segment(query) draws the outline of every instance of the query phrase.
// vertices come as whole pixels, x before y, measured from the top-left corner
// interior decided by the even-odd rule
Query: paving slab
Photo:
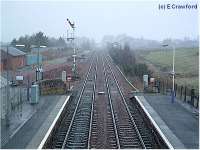
[[[46,118],[43,123],[40,127],[37,132],[33,137],[29,143],[26,147],[28,149],[33,149],[38,148],[41,142],[45,136],[55,119],[59,117],[60,113],[58,112],[62,112],[61,108],[64,108],[62,107],[67,100],[68,102],[69,96],[65,97],[67,96],[61,96],[60,99],[53,109],[50,113]],[[57,114],[59,113],[59,115]]]
[[[9,141],[6,145],[3,146],[3,148],[14,149],[18,149],[31,148],[36,149],[44,137],[49,128],[54,120],[54,119],[65,101],[67,97],[67,95],[56,95],[52,96],[42,96],[39,105],[41,106],[38,106],[36,111],[30,119],[25,122],[23,126],[17,132]]]
[[[199,120],[198,116],[194,111],[193,109],[189,109],[182,105],[179,100],[176,100],[173,104],[171,101],[171,97],[166,95],[156,94],[157,95],[152,95],[136,96],[143,105],[147,110],[151,116],[155,121],[174,148],[183,148],[198,149],[199,147]]]

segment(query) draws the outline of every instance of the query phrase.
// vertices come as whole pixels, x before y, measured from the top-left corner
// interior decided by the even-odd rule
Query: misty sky
[[[25,34],[31,35],[33,33],[40,31],[44,32],[47,35],[56,37],[63,36],[69,27],[66,24],[66,19],[69,18],[75,21],[76,25],[76,32],[77,36],[85,36],[100,41],[104,35],[111,35],[126,34],[133,37],[139,38],[143,37],[148,39],[161,40],[165,38],[185,38],[183,37],[197,38],[198,34],[198,10],[158,10],[158,4],[163,4],[172,3],[176,0],[166,1],[142,1],[127,1],[123,2],[117,1],[116,2],[110,1],[109,2],[103,1],[94,2],[90,1],[83,2],[79,1],[56,1],[51,1],[1,1],[1,41],[6,42]],[[180,2],[183,3],[196,4],[198,0],[191,2]]]

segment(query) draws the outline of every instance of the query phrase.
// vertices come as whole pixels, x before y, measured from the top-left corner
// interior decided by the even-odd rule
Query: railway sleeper
[[[124,149],[130,149],[131,148],[136,149],[134,148],[138,149],[142,147],[139,145],[135,145],[131,144],[129,145],[121,145],[121,148]]]
[[[108,139],[115,139],[117,137],[113,134],[112,134],[108,136]]]
[[[81,117],[83,118],[79,117],[75,118],[74,123],[76,124],[77,123],[85,123],[89,121],[90,119],[89,115],[88,117]],[[77,125],[78,125],[79,124],[77,124]]]
[[[85,144],[83,145],[79,144],[81,145],[76,145],[78,144],[74,145],[66,145],[65,148],[70,149],[86,149],[86,145]]]
[[[77,142],[87,142],[87,137],[81,136],[78,136],[74,137],[70,137],[67,141],[67,143],[72,142],[70,143]]]
[[[89,116],[87,117],[81,117],[83,118],[79,117],[75,118],[74,122],[77,123],[85,123],[89,121],[90,120]]]
[[[92,132],[97,132],[97,125],[95,125],[93,126],[92,124]]]
[[[121,141],[130,142],[135,141],[139,142],[139,138],[137,136],[131,137],[133,136],[129,137],[121,137],[120,139]]]
[[[88,128],[89,126],[88,122],[87,124],[84,122],[77,122],[74,124],[73,125],[72,129],[77,129],[78,127],[78,130],[85,128]]]
[[[84,140],[88,138],[88,136],[85,132],[85,134],[80,134],[82,133],[78,134],[74,134],[69,136],[67,140],[69,141],[73,139],[78,140],[76,139],[83,140]]]
[[[78,127],[80,128],[73,129],[69,132],[74,133],[78,132],[76,133],[82,133],[87,132],[89,128],[85,127],[84,128]]]
[[[111,127],[111,125],[106,127],[108,128],[106,129],[110,130],[114,130],[113,124]]]
[[[77,116],[79,114],[83,115],[86,114],[86,115],[91,112],[91,108],[84,108],[82,105],[82,108],[77,111]],[[90,105],[89,103],[88,105]],[[88,106],[87,105],[87,107],[88,107]]]
[[[117,145],[116,141],[114,142],[109,142],[108,144],[116,149]]]
[[[70,143],[78,142],[87,143],[87,141],[88,139],[84,137],[74,137],[76,138],[71,138],[67,140],[67,143],[72,142]]]
[[[131,140],[133,141],[122,141],[120,142],[122,146],[123,145],[128,145],[126,146],[130,145],[128,146],[134,145],[132,146],[137,146],[141,145],[139,141],[135,141]]]
[[[135,135],[136,133],[137,132],[133,129],[129,128],[130,129],[126,128],[128,129],[119,128],[119,133],[124,134],[133,135],[131,134]]]
[[[76,129],[72,130],[74,129],[71,130],[71,135],[73,132],[73,134],[77,133],[81,133],[80,134],[88,131],[89,128],[85,128],[83,129]]]
[[[67,140],[68,142],[72,142],[81,141],[82,142],[83,141],[87,141],[87,138],[89,137],[83,136],[71,136],[73,137],[69,137]]]
[[[92,123],[92,130],[93,128],[96,129],[97,127],[97,123]]]
[[[97,134],[93,135],[92,133],[92,139],[95,140],[98,138]]]
[[[114,134],[114,132],[115,134],[114,129],[110,129],[112,130],[107,130],[107,133],[110,134]]]

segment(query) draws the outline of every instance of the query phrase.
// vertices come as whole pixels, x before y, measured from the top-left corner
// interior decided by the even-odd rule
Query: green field
[[[198,71],[199,65],[199,49],[197,48],[178,48],[180,49],[176,49],[175,58],[175,71],[177,74],[177,78],[176,76],[177,82],[178,84],[187,85],[191,87],[198,88],[198,84],[199,84],[198,80],[198,76],[199,70]],[[153,64],[156,68],[162,72],[170,72],[172,69],[172,54],[173,54],[172,50],[167,50],[161,49],[163,50],[158,50],[154,51],[144,52],[140,55],[145,61],[150,63]]]

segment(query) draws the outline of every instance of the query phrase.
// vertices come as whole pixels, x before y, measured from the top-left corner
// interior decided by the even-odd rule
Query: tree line
[[[149,71],[147,65],[142,63],[137,63],[136,59],[136,55],[135,55],[134,51],[131,50],[129,44],[127,43],[123,46],[125,47],[117,46],[112,44],[108,46],[109,50],[109,53],[113,60],[117,65],[121,67],[126,75],[135,76],[137,76],[142,80],[144,74],[151,74],[151,73],[150,69]]]
[[[17,39],[15,38],[11,41],[11,45],[15,47],[18,44],[22,44],[26,46],[24,47],[17,47],[20,49],[25,52],[31,51],[31,47],[32,45],[39,46],[44,45],[48,47],[57,46],[64,46],[66,45],[65,40],[61,37],[57,38],[59,39],[49,37],[44,34],[44,33],[40,31],[40,32],[33,34],[30,36],[29,35],[21,36]]]

